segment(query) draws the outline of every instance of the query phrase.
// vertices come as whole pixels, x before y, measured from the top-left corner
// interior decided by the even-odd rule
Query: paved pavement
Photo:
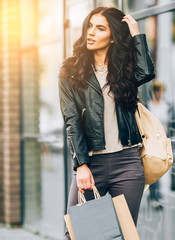
[[[47,239],[51,240],[52,239],[42,237],[43,236],[39,236],[33,233],[27,231],[23,229],[15,228],[10,228],[0,227],[0,240],[45,240]]]

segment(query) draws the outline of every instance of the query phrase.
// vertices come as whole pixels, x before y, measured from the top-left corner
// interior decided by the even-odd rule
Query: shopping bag
[[[122,194],[113,198],[112,198],[114,205],[118,218],[123,235],[125,240],[140,240],[136,227],[127,204],[126,200],[123,194]]]
[[[124,196],[123,194],[112,198],[115,209],[120,225],[122,231],[123,237],[126,240],[140,240],[137,230],[134,223],[130,212],[126,201]],[[71,238],[71,240],[80,240],[75,238],[74,232],[70,216],[69,214],[68,214],[64,216],[64,217],[66,224],[68,230]]]
[[[112,199],[110,194],[107,193],[105,196],[96,198],[96,199],[88,201],[82,204],[71,207],[68,210],[70,217],[74,234],[74,238],[71,237],[71,239],[82,240],[108,240],[106,239],[112,240],[110,239],[117,240],[124,240],[120,226],[114,206]],[[93,190],[96,191],[96,188],[93,187]]]

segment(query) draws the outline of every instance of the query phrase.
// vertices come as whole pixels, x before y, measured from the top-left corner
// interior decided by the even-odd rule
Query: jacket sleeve
[[[72,89],[72,85],[71,87],[68,80],[59,79],[59,90],[60,106],[64,121],[66,126],[66,130],[69,143],[69,146],[73,161],[73,167],[76,172],[77,167],[78,167],[84,164],[88,164],[90,163],[90,159],[88,153],[87,145],[86,142],[82,128],[81,121],[81,115],[75,100]]]
[[[155,77],[154,66],[148,47],[145,34],[138,34],[133,37],[134,53],[134,66],[135,70],[134,74],[136,81],[137,79],[138,87],[143,84],[151,80]]]

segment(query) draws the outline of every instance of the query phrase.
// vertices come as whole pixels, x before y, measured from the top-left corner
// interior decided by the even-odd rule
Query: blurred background
[[[164,102],[158,111],[160,116],[166,116],[165,122],[167,134],[172,140],[173,152],[175,152],[175,69],[175,32],[175,0],[110,0],[106,1],[96,0],[0,0],[0,7],[0,227],[0,239],[4,240],[1,232],[4,226],[10,228],[21,226],[26,230],[50,239],[63,239],[64,231],[64,225],[63,216],[66,211],[67,198],[72,174],[71,160],[68,151],[63,122],[59,106],[58,85],[58,72],[63,60],[72,54],[72,47],[75,40],[80,36],[82,23],[84,19],[92,9],[98,6],[114,6],[133,16],[138,21],[140,33],[146,33],[150,51],[155,64],[156,78],[153,82],[160,82],[163,86],[163,91],[160,95]],[[175,164],[171,169],[160,181],[159,192],[161,197],[156,205],[150,195],[150,189],[144,194],[138,224],[139,235],[142,240],[161,240],[165,239],[173,240],[175,235]],[[141,87],[140,94],[145,105],[149,107],[150,101],[156,100],[151,82]],[[8,240],[15,239],[9,237]]]

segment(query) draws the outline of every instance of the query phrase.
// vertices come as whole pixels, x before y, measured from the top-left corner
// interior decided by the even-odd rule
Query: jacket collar
[[[97,91],[101,94],[102,94],[101,87],[97,78],[94,72],[93,70],[88,79],[89,80],[86,80],[87,83]]]

